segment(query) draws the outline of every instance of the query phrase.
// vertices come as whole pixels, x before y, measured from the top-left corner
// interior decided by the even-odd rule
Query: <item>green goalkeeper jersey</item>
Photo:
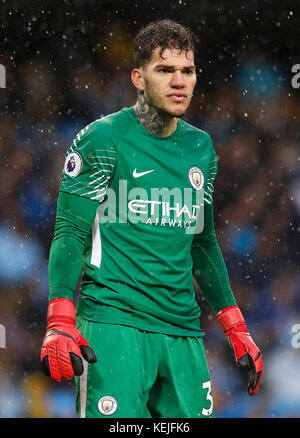
[[[195,298],[193,283],[193,247],[197,248],[197,238],[200,243],[205,222],[204,209],[212,204],[213,183],[217,170],[216,156],[212,142],[208,134],[179,119],[177,129],[169,137],[160,137],[151,133],[142,125],[131,107],[97,120],[81,130],[75,138],[67,154],[60,189],[58,216],[63,217],[65,213],[72,224],[72,206],[68,209],[64,200],[68,195],[68,205],[79,203],[81,223],[91,223],[91,228],[84,246],[82,279],[77,307],[77,311],[85,318],[94,321],[127,325],[143,330],[182,336],[201,336],[200,319],[200,310]],[[50,298],[62,296],[57,285],[50,294]],[[230,295],[229,305],[234,304],[228,281],[224,291]]]

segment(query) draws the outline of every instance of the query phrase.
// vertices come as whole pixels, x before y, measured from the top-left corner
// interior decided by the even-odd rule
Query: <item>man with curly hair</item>
[[[50,291],[46,333],[41,352],[41,361],[45,373],[57,381],[76,377],[77,399],[77,413],[79,417],[134,418],[206,418],[214,416],[211,381],[203,344],[199,307],[195,298],[193,276],[213,309],[234,354],[236,364],[248,370],[248,392],[255,395],[263,375],[262,355],[250,336],[231,289],[223,257],[215,235],[213,213],[213,190],[217,167],[216,155],[210,135],[180,119],[188,109],[196,83],[195,52],[193,37],[189,29],[171,20],[161,20],[148,25],[137,34],[134,43],[134,68],[131,73],[132,82],[137,91],[137,103],[93,122],[77,133],[67,155],[59,193],[55,231],[49,258]],[[82,278],[77,306],[75,312],[74,293],[82,271]]]

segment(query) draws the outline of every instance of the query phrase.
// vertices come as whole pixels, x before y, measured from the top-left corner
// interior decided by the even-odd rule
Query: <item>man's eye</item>
[[[170,71],[167,69],[160,69],[159,71],[163,73],[167,73]]]

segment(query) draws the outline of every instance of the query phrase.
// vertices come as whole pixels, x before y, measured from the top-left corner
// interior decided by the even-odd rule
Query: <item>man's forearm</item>
[[[225,308],[236,304],[236,303],[230,284],[228,274],[223,256],[214,233],[211,233],[206,239],[201,241],[201,244],[194,244],[192,249],[193,267],[193,274],[201,290],[216,313]]]
[[[93,219],[98,206],[95,202],[72,195],[61,192],[59,196],[54,236],[51,247],[49,257],[49,300],[57,298],[65,298],[74,299],[74,294],[81,273],[84,253],[87,248],[90,236]]]
[[[49,300],[57,298],[68,298],[72,300],[74,299],[74,294],[81,272],[83,255],[86,247],[76,238],[66,235],[62,235],[53,241],[51,247],[49,258]]]

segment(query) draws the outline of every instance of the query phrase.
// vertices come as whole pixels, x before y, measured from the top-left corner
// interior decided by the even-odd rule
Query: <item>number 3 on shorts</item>
[[[207,381],[203,383],[202,388],[203,389],[207,389],[206,401],[207,400],[209,400],[211,404],[209,408],[209,409],[202,408],[202,415],[206,416],[210,416],[212,414],[213,408],[213,400],[211,392],[212,391],[211,382],[212,381]]]

